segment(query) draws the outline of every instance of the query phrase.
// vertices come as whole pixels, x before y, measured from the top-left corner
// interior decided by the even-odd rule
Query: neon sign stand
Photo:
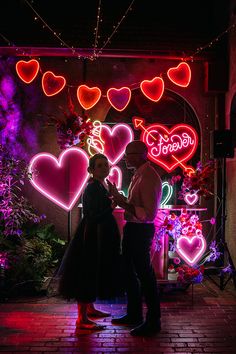
[[[194,154],[197,148],[198,142],[198,136],[196,131],[190,126],[186,124],[180,124],[176,125],[170,129],[166,128],[164,125],[156,124],[152,124],[147,127],[144,126],[144,119],[137,117],[133,117],[134,128],[142,130],[140,139],[148,146],[148,156],[150,160],[164,168],[169,173],[179,166],[189,173],[193,172],[195,170],[190,166],[186,166],[185,164]]]

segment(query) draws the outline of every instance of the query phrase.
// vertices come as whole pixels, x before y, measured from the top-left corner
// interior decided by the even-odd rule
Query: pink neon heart
[[[115,165],[122,157],[125,151],[126,145],[133,140],[133,132],[129,125],[123,123],[117,124],[111,128],[107,124],[102,124],[101,129],[100,136],[102,141],[104,142],[103,147],[103,152],[107,157],[111,165]],[[101,148],[94,146],[94,149],[101,153]]]
[[[122,173],[121,169],[117,166],[112,166],[110,170],[110,172],[108,178],[111,183],[115,183],[116,186],[118,190],[120,190],[122,185]]]
[[[107,98],[109,102],[115,109],[119,111],[123,111],[126,108],[130,101],[131,97],[131,90],[127,87],[123,87],[119,89],[114,88],[110,88],[107,92]]]
[[[34,156],[30,162],[29,169],[29,173],[32,173],[31,184],[41,193],[56,204],[68,211],[71,210],[81,194],[89,175],[87,171],[88,163],[88,156],[82,149],[74,147],[63,151],[60,155],[58,159],[53,155],[48,153],[40,153]]]
[[[186,193],[184,197],[185,202],[189,205],[193,205],[197,202],[199,198],[197,194],[196,193],[192,194],[190,193]]]
[[[202,236],[196,236],[190,237],[184,236],[180,236],[177,241],[176,250],[177,252],[180,256],[182,258],[190,265],[196,264],[197,262],[201,257],[204,253],[206,249],[206,242],[204,237]]]

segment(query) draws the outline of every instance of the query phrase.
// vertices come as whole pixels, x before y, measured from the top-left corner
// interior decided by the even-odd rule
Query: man
[[[162,194],[162,185],[161,180],[158,174],[147,158],[148,151],[146,145],[142,141],[136,140],[127,145],[125,153],[125,157],[127,168],[133,168],[136,170],[129,187],[128,192],[128,197],[126,198],[119,193],[114,184],[109,183],[110,191],[115,203],[125,210],[124,217],[126,221],[124,228],[122,244],[122,250],[125,268],[127,300],[127,314],[119,318],[112,319],[113,324],[137,325],[130,333],[135,336],[146,336],[153,335],[159,332],[161,328],[160,317],[161,319],[160,302],[156,279],[150,259],[150,250],[153,237],[155,232],[154,221],[159,207]],[[146,319],[143,323],[142,298],[143,294],[147,307]]]

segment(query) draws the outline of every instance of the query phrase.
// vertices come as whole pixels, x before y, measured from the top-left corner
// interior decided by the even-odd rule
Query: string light
[[[97,13],[97,21],[95,31],[94,47],[93,45],[94,50],[93,53],[94,57],[96,57],[97,53],[96,55],[96,51],[98,44],[98,33],[100,20],[101,4],[101,0],[99,0],[98,8]]]

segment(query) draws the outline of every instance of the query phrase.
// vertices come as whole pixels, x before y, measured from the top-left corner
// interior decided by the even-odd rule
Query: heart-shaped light
[[[167,71],[167,75],[170,80],[175,84],[182,87],[187,87],[189,84],[191,80],[191,70],[189,66],[186,62],[182,62],[176,67],[171,68]]]
[[[184,162],[188,161],[194,154],[197,148],[198,140],[197,132],[191,126],[184,124],[179,124],[169,129],[163,125],[157,124],[152,124],[146,127],[144,125],[144,120],[141,118],[133,117],[133,123],[135,128],[142,129],[140,140],[141,140],[147,145],[148,149],[148,158],[158,165],[162,166],[166,171],[170,172],[178,167],[182,167]]]
[[[35,188],[41,193],[56,204],[68,211],[71,210],[81,194],[89,175],[87,171],[88,163],[88,157],[84,150],[74,147],[65,150],[61,153],[58,159],[53,155],[48,153],[40,153],[34,156],[30,162],[29,169],[29,173],[33,175],[30,181]]]
[[[144,95],[149,99],[155,102],[158,102],[161,98],[164,92],[164,82],[162,78],[158,77],[155,77],[151,80],[145,80],[141,82],[140,87],[141,90]]]
[[[110,170],[109,176],[107,178],[111,183],[115,183],[116,186],[118,190],[120,190],[122,186],[122,173],[121,169],[117,166],[112,166]]]
[[[184,196],[184,200],[187,204],[191,206],[192,205],[193,205],[198,201],[199,197],[196,193],[186,193]]]
[[[77,89],[77,97],[80,104],[85,110],[91,109],[99,100],[101,96],[101,90],[97,87],[89,87],[86,85],[80,85]]]
[[[130,101],[131,97],[131,90],[127,87],[123,87],[119,89],[114,88],[110,88],[107,92],[107,98],[112,107],[116,109],[118,111],[122,111],[126,108]]]
[[[114,125],[112,129],[107,124],[102,124],[100,131],[100,139],[103,145],[101,148],[101,144],[96,144],[96,135],[95,138],[95,142],[93,145],[93,138],[91,138],[91,142],[93,149],[100,153],[102,153],[106,155],[111,165],[115,165],[121,159],[124,154],[126,146],[129,143],[133,140],[133,132],[128,124],[121,123]]]
[[[44,92],[46,96],[53,96],[57,94],[65,87],[66,83],[66,81],[64,77],[62,76],[57,76],[52,72],[50,71],[48,71],[44,73],[42,79],[42,87]]]
[[[21,60],[16,63],[16,71],[20,79],[26,83],[30,83],[34,80],[38,73],[39,69],[39,63],[37,60],[33,59],[29,61],[25,61]]]
[[[197,262],[201,257],[204,253],[206,249],[206,241],[204,237],[200,236],[186,237],[188,236],[181,236],[177,239],[176,250],[177,252],[181,258],[185,260],[185,262],[192,266],[193,265],[197,263]]]
[[[171,197],[172,197],[173,191],[173,186],[171,185],[166,181],[162,183],[162,199],[160,204],[161,206],[162,207],[167,204]]]

